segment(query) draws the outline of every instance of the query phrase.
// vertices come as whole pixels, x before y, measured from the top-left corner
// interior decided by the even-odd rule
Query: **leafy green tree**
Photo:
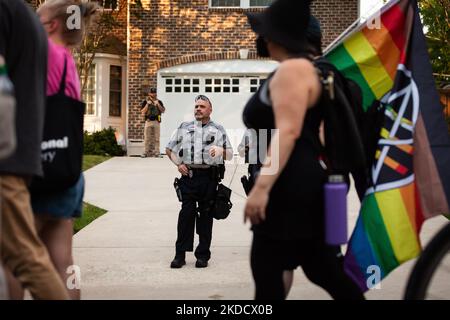
[[[431,61],[438,85],[442,86],[443,85],[450,82],[450,0],[419,0],[420,11],[423,23],[426,29],[426,35]]]
[[[104,52],[106,48],[115,47],[123,48],[123,55],[126,55],[126,44],[121,42],[116,36],[119,31],[126,32],[127,28],[126,22],[127,18],[123,19],[129,4],[141,9],[142,9],[142,5],[141,0],[124,0],[115,2],[115,6],[114,10],[106,10],[100,9],[95,19],[87,32],[83,42],[79,48],[75,49],[76,62],[81,80],[81,91],[84,92],[87,86],[87,77],[84,75],[88,75],[92,67],[96,54]]]
[[[114,2],[107,2],[114,5],[114,10],[109,10],[99,9],[95,19],[92,22],[90,28],[86,31],[86,35],[81,45],[73,50],[75,55],[78,70],[80,77],[82,94],[85,90],[87,85],[87,76],[93,66],[93,62],[97,53],[102,53],[107,48],[115,47],[124,48],[123,55],[126,55],[126,44],[121,42],[116,36],[116,34],[122,32],[126,33],[127,26],[126,23],[126,11],[129,4],[133,5],[139,9],[142,9],[142,5],[141,0],[123,0]],[[26,0],[33,8],[37,8],[46,0]],[[104,1],[88,0],[78,0],[78,2],[88,1],[102,3]]]

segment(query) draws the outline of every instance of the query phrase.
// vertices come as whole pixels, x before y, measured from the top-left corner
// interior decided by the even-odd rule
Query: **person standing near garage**
[[[143,101],[141,105],[141,113],[145,118],[144,141],[145,146],[145,150],[141,157],[160,157],[160,131],[161,115],[165,112],[165,108],[162,101],[157,99],[156,88],[150,88],[149,94],[148,98]]]
[[[185,263],[185,251],[193,251],[194,231],[195,223],[199,240],[199,244],[194,252],[197,259],[195,266],[199,268],[206,268],[211,255],[210,249],[212,234],[213,218],[210,213],[210,206],[215,194],[218,182],[223,176],[224,160],[231,160],[233,152],[229,139],[224,128],[211,120],[212,106],[211,101],[205,95],[199,95],[195,100],[195,121],[183,122],[172,137],[166,148],[166,153],[182,175],[177,184],[179,191],[179,199],[182,205],[178,220],[176,247],[176,254],[170,266],[172,268],[181,268]]]

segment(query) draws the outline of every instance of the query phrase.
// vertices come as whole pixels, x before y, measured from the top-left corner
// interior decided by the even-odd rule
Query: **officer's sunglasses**
[[[202,100],[208,102],[210,105],[211,103],[209,99],[209,98],[204,95],[199,95],[195,98],[195,102],[199,101],[197,100]]]

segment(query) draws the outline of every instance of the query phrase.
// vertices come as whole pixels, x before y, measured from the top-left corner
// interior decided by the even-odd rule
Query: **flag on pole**
[[[402,263],[415,257],[422,251],[419,235],[423,221],[430,217],[449,212],[450,194],[450,139],[433,77],[416,0],[393,0],[383,7],[379,16],[357,29],[330,50],[326,57],[346,76],[357,82],[363,91],[363,107],[366,111],[377,100],[385,106],[384,124],[381,131],[376,154],[371,172],[373,185],[369,187],[362,202],[360,213],[349,243],[345,259],[345,270],[364,292],[377,283],[372,276],[375,266],[381,273],[381,279]]]

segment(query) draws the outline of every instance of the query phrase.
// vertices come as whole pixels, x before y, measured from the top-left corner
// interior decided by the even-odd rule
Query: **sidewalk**
[[[243,225],[243,209],[246,199],[239,179],[246,171],[245,166],[239,166],[235,174],[231,187],[234,192],[232,198],[233,208],[229,218],[223,221],[214,221],[212,248],[212,257],[207,269],[198,269],[194,268],[195,258],[191,252],[186,255],[187,265],[180,269],[170,269],[169,265],[174,255],[174,247],[178,214],[180,207],[173,188],[173,179],[178,174],[176,169],[168,159],[140,158],[123,157],[111,159],[85,172],[87,184],[86,188],[85,201],[107,210],[106,214],[96,220],[74,236],[74,262],[81,267],[82,299],[252,299],[254,290],[249,261],[249,255],[251,236],[248,225]],[[413,261],[409,262],[394,271],[382,284],[382,289],[367,293],[367,299],[401,299]],[[295,273],[294,284],[288,299],[329,299],[328,294],[308,281],[299,268]],[[439,217],[426,222],[421,235],[425,242],[445,223],[446,219]],[[353,191],[349,198],[350,216],[349,228],[353,228],[357,214],[357,198]],[[228,166],[224,183],[228,185],[234,172],[235,166]]]

